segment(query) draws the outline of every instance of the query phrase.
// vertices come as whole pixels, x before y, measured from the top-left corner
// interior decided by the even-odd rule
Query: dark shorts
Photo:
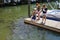
[[[35,15],[31,18],[35,20],[36,19],[36,15]]]

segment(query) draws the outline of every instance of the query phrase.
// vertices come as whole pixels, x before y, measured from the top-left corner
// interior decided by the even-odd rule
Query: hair
[[[40,3],[37,8],[38,12],[40,9]]]
[[[36,3],[37,6],[39,3]]]
[[[44,3],[42,7],[46,7],[46,5]]]
[[[36,5],[37,6],[40,4],[37,2]]]

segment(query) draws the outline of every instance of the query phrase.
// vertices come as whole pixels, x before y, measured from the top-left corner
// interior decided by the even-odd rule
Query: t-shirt
[[[42,12],[45,13],[47,12],[47,8],[42,8]]]

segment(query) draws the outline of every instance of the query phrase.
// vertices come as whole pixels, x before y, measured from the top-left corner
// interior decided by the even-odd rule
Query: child
[[[40,20],[40,14],[41,12],[40,7],[40,3],[37,7],[37,11],[36,11],[38,19],[36,20]]]
[[[34,21],[39,20],[40,20],[40,13],[41,13],[40,9],[40,5],[39,3],[36,9],[35,7],[32,13],[31,19],[36,20]],[[36,17],[37,15],[37,19]]]
[[[35,7],[32,13],[31,19],[34,21],[36,20],[36,9]]]
[[[32,8],[37,8],[39,4],[38,1],[35,6]]]
[[[43,14],[42,19],[42,23],[45,24],[46,22],[46,18],[47,8],[45,4],[43,4],[42,9]]]

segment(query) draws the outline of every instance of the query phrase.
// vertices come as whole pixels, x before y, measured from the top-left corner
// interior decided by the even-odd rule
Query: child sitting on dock
[[[34,21],[36,20],[36,9],[35,7],[32,13],[32,14],[31,18],[33,22]]]
[[[46,18],[47,8],[45,4],[43,4],[42,9],[43,14],[42,17],[42,24],[45,24],[46,22]]]
[[[36,9],[35,7],[32,13],[31,19],[35,21],[40,20],[40,14],[41,12],[40,7],[40,3],[37,7]]]
[[[40,7],[40,3],[37,7],[36,14],[37,12],[36,16],[38,17],[37,20],[40,20],[40,14],[41,12]]]

